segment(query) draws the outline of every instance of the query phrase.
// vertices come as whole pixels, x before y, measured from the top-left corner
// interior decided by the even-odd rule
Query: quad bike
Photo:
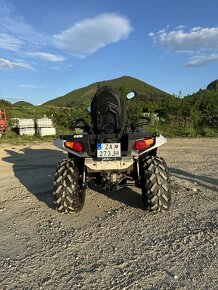
[[[157,132],[153,133],[147,132],[144,129],[145,120],[142,118],[138,118],[130,124],[126,124],[127,114],[126,100],[124,100],[114,88],[106,86],[98,90],[92,101],[90,110],[92,123],[92,127],[86,123],[85,119],[80,119],[73,122],[73,127],[83,129],[83,133],[68,135],[62,135],[54,141],[54,145],[68,152],[68,158],[61,161],[58,166],[56,171],[54,185],[54,201],[58,211],[67,213],[80,211],[83,207],[85,200],[86,189],[92,182],[109,191],[114,191],[126,186],[133,185],[142,189],[142,201],[146,210],[157,211],[168,210],[171,202],[170,182],[169,175],[166,164],[163,158],[157,156],[157,148],[167,142],[166,139]],[[133,98],[134,93],[132,92],[127,95],[127,99]]]

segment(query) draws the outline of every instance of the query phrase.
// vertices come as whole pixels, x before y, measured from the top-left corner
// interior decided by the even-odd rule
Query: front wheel
[[[79,180],[79,173],[78,169],[76,165],[72,159],[63,159],[59,164],[56,171],[54,185],[54,202],[58,211],[68,213],[76,212],[80,211],[83,207],[85,200],[85,189],[80,187]]]
[[[168,210],[170,206],[171,202],[170,181],[169,177],[169,173],[164,159],[156,156],[150,156],[143,159],[141,163],[140,169],[141,173],[141,179],[142,193],[143,199],[146,209],[153,211],[159,211]]]

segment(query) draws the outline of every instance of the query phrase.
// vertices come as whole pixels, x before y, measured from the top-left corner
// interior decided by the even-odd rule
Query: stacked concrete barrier
[[[18,119],[17,122],[17,126],[19,134],[20,135],[24,135],[31,136],[35,135],[35,124],[33,119]]]
[[[48,118],[45,117],[41,119],[37,119],[36,122],[36,129],[37,135],[42,136],[40,137],[47,136],[51,136],[56,134],[56,129],[54,127],[52,120]]]

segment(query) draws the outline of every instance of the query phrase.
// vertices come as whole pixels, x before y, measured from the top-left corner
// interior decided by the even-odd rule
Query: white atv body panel
[[[130,167],[131,169],[135,159],[138,159],[139,156],[161,146],[167,142],[166,138],[161,135],[155,137],[155,141],[154,145],[147,149],[139,153],[136,150],[132,149],[131,154],[131,156],[127,156],[121,157],[121,160],[99,160],[89,157],[88,158],[87,152],[79,153],[72,150],[64,146],[64,143],[66,140],[58,138],[55,140],[53,144],[57,147],[62,149],[70,153],[71,154],[76,156],[85,158],[85,166],[87,167],[88,171],[97,171],[95,172],[104,171],[109,171],[113,170],[120,171],[127,171]]]

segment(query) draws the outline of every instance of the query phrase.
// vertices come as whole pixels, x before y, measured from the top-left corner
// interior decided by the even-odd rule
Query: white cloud
[[[187,62],[186,66],[189,67],[196,67],[206,65],[211,62],[213,62],[218,61],[218,53],[214,53],[212,54],[206,55],[202,55],[194,56]]]
[[[38,32],[35,28],[28,24],[22,16],[16,15],[14,7],[10,3],[3,0],[0,0],[0,20],[1,18],[0,25],[0,47],[6,49],[13,51],[19,51],[23,45],[37,46],[41,47],[42,45],[44,46],[47,42],[47,37]]]
[[[93,18],[88,18],[76,23],[72,26],[58,34],[54,35],[54,42],[57,47],[65,50],[72,54],[77,56],[84,57],[93,53],[100,49],[109,44],[118,42],[119,40],[127,38],[132,29],[130,24],[128,20],[124,17],[113,14],[104,14]]]
[[[190,30],[192,31],[200,31],[201,29],[201,27],[195,27]]]
[[[151,32],[149,35],[155,42],[172,51],[179,53],[183,53],[192,54],[192,57],[188,61],[186,65],[190,67],[193,66],[199,66],[208,64],[210,62],[217,61],[218,47],[218,27],[203,28],[201,27],[194,27],[188,31],[185,27],[181,26],[174,30],[170,31],[167,29],[162,29],[156,33]]]
[[[151,32],[147,35],[150,37],[155,37],[155,33]]]
[[[43,88],[43,86],[34,85],[32,84],[20,84],[19,87],[29,89]]]
[[[0,33],[0,48],[1,48],[11,51],[18,51],[23,42],[15,37],[12,36],[5,33]]]
[[[18,69],[30,70],[34,70],[35,72],[35,69],[33,68],[28,64],[24,62],[18,61],[20,62],[13,62],[7,59],[1,58],[0,59],[0,69],[11,70],[19,68]]]
[[[148,35],[153,38],[157,42],[169,49],[177,51],[210,50],[210,51],[214,50],[218,50],[218,27],[206,28],[195,27],[189,31],[186,31],[183,29],[168,31],[165,28],[156,33]]]
[[[58,55],[53,54],[45,52],[26,52],[25,54],[30,56],[38,58],[44,60],[51,62],[63,62],[65,59],[65,57]]]
[[[179,29],[183,29],[187,26],[181,25],[180,25],[176,27],[177,31]]]
[[[91,18],[84,19],[76,23],[67,29],[54,35],[46,35],[40,32],[27,22],[22,16],[17,14],[16,7],[5,0],[0,0],[0,48],[8,50],[24,56],[28,55],[22,52],[23,50],[30,51],[29,56],[38,57],[39,59],[51,62],[61,62],[66,59],[62,56],[45,52],[41,52],[41,50],[45,50],[45,47],[55,47],[68,52],[75,56],[84,57],[93,53],[109,44],[115,43],[123,39],[127,38],[132,29],[129,21],[127,18],[112,13],[104,14]]]

